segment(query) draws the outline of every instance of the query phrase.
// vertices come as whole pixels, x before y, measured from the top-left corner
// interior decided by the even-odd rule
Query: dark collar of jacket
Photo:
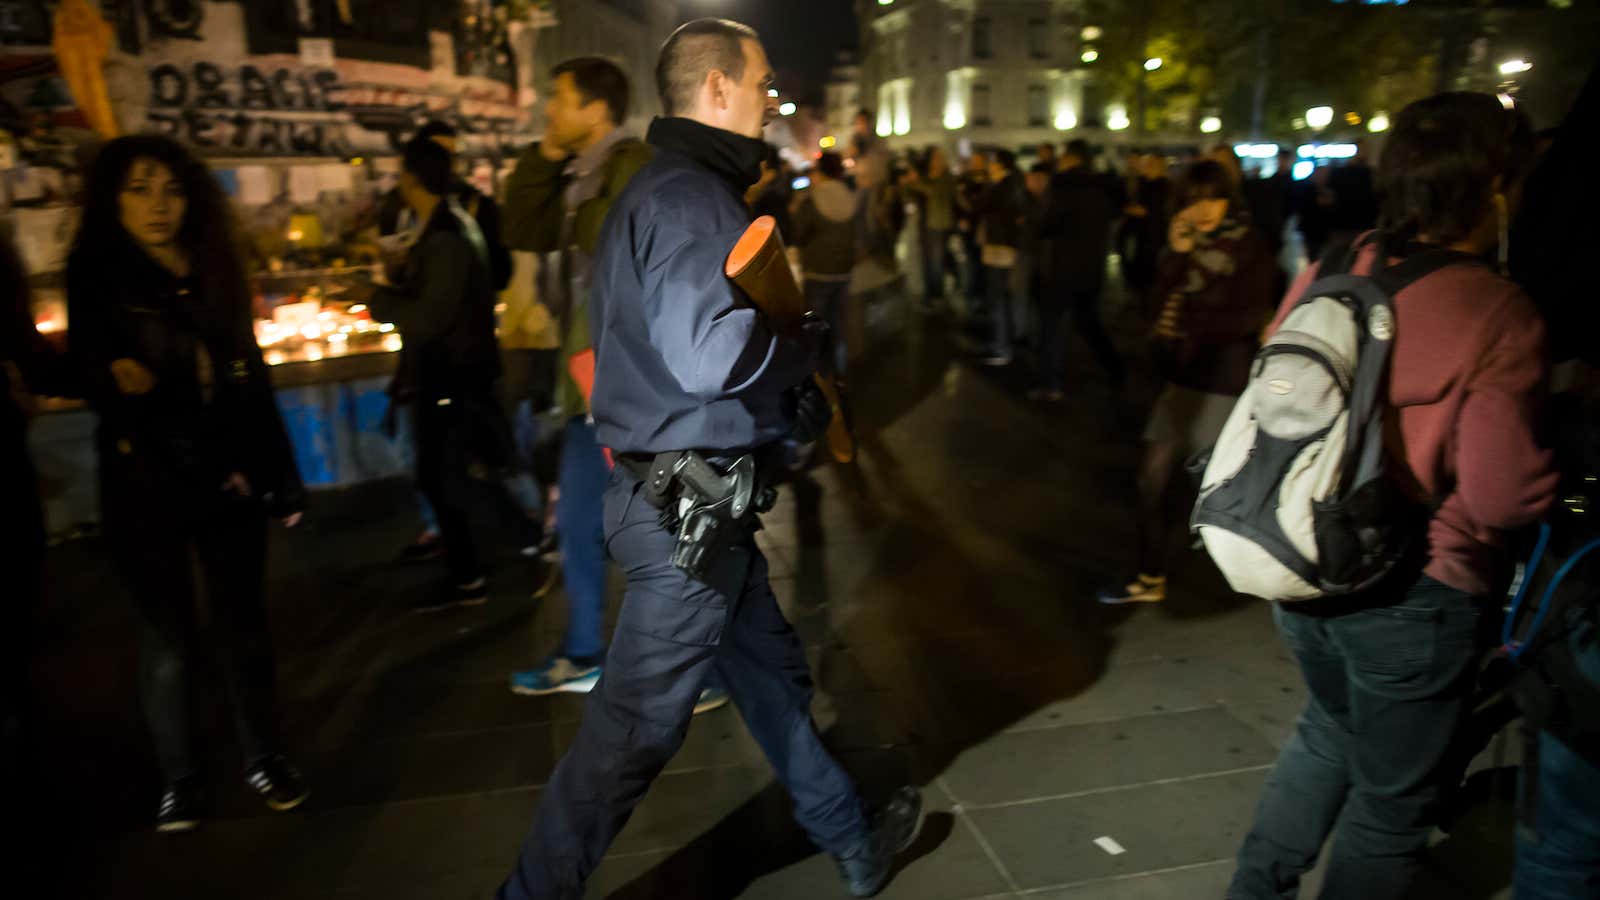
[[[741,197],[748,188],[759,180],[761,163],[768,151],[763,140],[746,137],[681,117],[656,118],[650,125],[646,139],[649,144],[666,151],[678,154],[708,169],[728,183]]]

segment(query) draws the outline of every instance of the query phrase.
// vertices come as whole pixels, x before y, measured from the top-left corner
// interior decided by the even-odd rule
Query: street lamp
[[[1500,64],[1498,68],[1500,73],[1505,76],[1509,76],[1524,73],[1528,71],[1533,67],[1531,63],[1524,59],[1518,58],[1505,61]]]
[[[1083,50],[1080,58],[1083,63],[1094,63],[1099,57],[1099,52],[1093,47],[1088,47]]]
[[[1148,58],[1144,63],[1144,69],[1148,72],[1153,72],[1159,70],[1163,64],[1163,60],[1158,57]]]
[[[1207,116],[1201,120],[1199,127],[1201,132],[1207,134],[1213,134],[1221,131],[1223,126],[1220,118],[1216,116]]]
[[[819,141],[820,149],[827,150],[833,149],[836,145],[836,138],[832,135],[823,136]]]
[[[1320,130],[1329,126],[1333,120],[1334,112],[1332,108],[1327,106],[1321,106],[1308,109],[1305,115],[1305,121],[1309,127]]]
[[[1377,112],[1368,121],[1367,125],[1369,132],[1376,133],[1380,133],[1386,131],[1390,126],[1389,116],[1384,112]]]
[[[793,102],[784,102],[779,107],[779,114],[786,117],[795,115],[798,106]]]
[[[1081,38],[1085,41],[1094,41],[1099,39],[1102,35],[1102,29],[1097,26],[1085,26],[1081,32]]]
[[[1125,130],[1132,124],[1125,107],[1117,106],[1108,111],[1107,127],[1113,131],[1120,131]]]

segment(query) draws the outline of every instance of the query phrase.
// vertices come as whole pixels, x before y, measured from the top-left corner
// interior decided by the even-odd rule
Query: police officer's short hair
[[[408,142],[403,151],[403,170],[411,174],[429,193],[439,196],[448,194],[453,174],[451,156],[447,150],[434,141],[426,137],[418,137]]]
[[[668,116],[681,116],[693,107],[700,88],[711,71],[720,71],[736,81],[744,77],[744,40],[759,41],[759,36],[755,30],[745,25],[725,19],[707,17],[691,21],[677,29],[663,45],[656,70],[656,82],[664,114]]]
[[[598,100],[606,104],[613,125],[621,125],[626,119],[630,104],[630,86],[627,76],[619,66],[610,60],[599,57],[579,57],[562,62],[552,69],[550,78],[554,79],[563,74],[570,74],[577,89],[585,104]]]

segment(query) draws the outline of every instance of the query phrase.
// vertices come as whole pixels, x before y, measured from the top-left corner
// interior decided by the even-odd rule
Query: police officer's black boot
[[[920,791],[912,786],[898,788],[877,815],[871,833],[848,852],[834,856],[849,895],[858,898],[874,897],[886,886],[892,873],[895,857],[909,847],[914,840],[921,820],[922,800]]]

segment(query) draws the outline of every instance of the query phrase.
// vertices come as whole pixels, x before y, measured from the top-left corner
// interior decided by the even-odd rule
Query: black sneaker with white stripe
[[[289,811],[299,806],[309,797],[309,790],[300,772],[281,756],[274,755],[266,758],[253,765],[246,773],[246,781],[265,801],[269,808],[276,811]]]
[[[203,813],[203,796],[197,779],[186,778],[168,785],[161,798],[156,821],[156,830],[165,834],[192,830],[197,826]]]

